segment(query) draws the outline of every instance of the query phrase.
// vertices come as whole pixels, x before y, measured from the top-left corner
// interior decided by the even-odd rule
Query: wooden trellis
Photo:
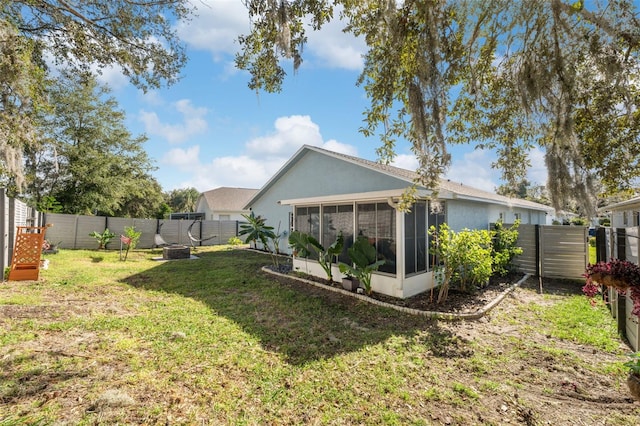
[[[38,280],[42,249],[45,237],[46,227],[40,227],[18,226],[10,270],[8,280]]]

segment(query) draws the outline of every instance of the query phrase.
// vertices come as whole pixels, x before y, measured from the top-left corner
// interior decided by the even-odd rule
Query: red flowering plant
[[[627,294],[632,300],[634,304],[632,315],[640,316],[640,266],[629,261],[616,259],[612,259],[607,262],[602,261],[595,264],[589,264],[583,276],[586,278],[586,283],[581,290],[591,299],[601,290],[598,284],[614,288],[621,294]]]

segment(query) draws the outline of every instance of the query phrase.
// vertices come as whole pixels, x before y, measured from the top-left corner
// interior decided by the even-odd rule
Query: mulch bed
[[[475,289],[471,292],[464,292],[453,288],[449,290],[447,300],[437,304],[438,288],[406,299],[397,298],[374,292],[369,296],[374,299],[399,306],[424,311],[455,313],[473,313],[482,308],[511,286],[523,278],[523,274],[514,273],[503,277],[492,277],[487,286]],[[288,275],[293,279],[300,278],[336,288],[342,288],[341,283],[335,281],[330,283],[325,279],[292,271],[285,265],[281,265],[277,272]]]

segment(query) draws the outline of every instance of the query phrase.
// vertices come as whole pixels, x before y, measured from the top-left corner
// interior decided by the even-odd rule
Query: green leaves
[[[273,227],[266,225],[266,218],[264,218],[251,212],[250,215],[243,214],[243,216],[247,222],[240,225],[239,235],[242,235],[246,236],[245,243],[249,243],[253,242],[255,247],[258,240],[262,243],[264,249],[268,250],[269,248],[268,241],[276,237]]]
[[[94,231],[88,235],[92,237],[93,237],[97,240],[99,245],[97,249],[106,249],[107,244],[116,236],[116,234],[112,232],[107,228],[101,233]]]
[[[508,188],[516,188],[526,175],[531,150],[538,147],[544,152],[549,174],[550,199],[555,209],[562,209],[568,200],[577,200],[587,214],[594,212],[593,177],[601,177],[608,191],[621,187],[626,190],[640,174],[640,156],[637,131],[640,107],[638,68],[640,62],[637,5],[629,1],[597,3],[578,1],[529,2],[519,1],[439,1],[425,0],[381,3],[349,0],[335,2],[312,0],[275,1],[247,0],[253,25],[250,35],[239,38],[242,50],[237,59],[237,66],[251,73],[250,87],[255,90],[279,91],[285,74],[279,62],[281,58],[294,58],[294,72],[300,63],[305,34],[300,22],[309,18],[317,29],[333,18],[333,8],[339,6],[346,31],[363,38],[367,45],[362,73],[355,83],[364,89],[371,103],[364,113],[362,133],[379,141],[378,155],[383,162],[392,161],[396,150],[396,140],[408,140],[419,161],[417,183],[433,189],[450,164],[449,143],[468,143],[497,151],[498,159],[492,166],[502,171],[502,178]]]
[[[486,230],[471,230],[465,229],[457,233],[449,228],[448,224],[442,224],[438,230],[432,225],[428,231],[434,238],[430,252],[436,255],[438,260],[444,268],[444,281],[440,288],[438,299],[439,303],[447,299],[450,284],[456,283],[462,291],[471,291],[472,286],[485,286],[492,274],[492,234]]]
[[[371,281],[372,273],[385,263],[385,260],[377,260],[377,252],[375,246],[370,243],[367,237],[359,236],[350,248],[348,248],[348,253],[353,265],[341,263],[339,266],[341,272],[349,276],[357,278],[363,286],[367,294],[372,294]]]
[[[296,256],[304,258],[308,258],[314,250],[317,254],[317,258],[320,265],[326,273],[328,281],[333,281],[332,268],[333,260],[342,252],[344,244],[344,239],[342,233],[339,233],[336,240],[330,246],[325,249],[316,238],[308,234],[298,231],[293,231],[289,237],[289,244],[292,248]]]

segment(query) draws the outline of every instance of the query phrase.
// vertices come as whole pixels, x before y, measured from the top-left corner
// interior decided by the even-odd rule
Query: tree
[[[166,202],[173,212],[195,212],[196,208],[196,203],[200,193],[195,187],[188,187],[190,188],[174,189],[165,195]]]
[[[24,177],[22,171],[23,159],[22,155],[24,147],[30,147],[36,144],[37,134],[34,123],[34,115],[45,103],[42,91],[43,73],[37,62],[39,56],[36,42],[21,38],[16,27],[8,22],[0,19],[0,153],[0,175],[5,180],[4,185],[9,186],[13,193],[23,185]]]
[[[140,1],[118,0],[86,0],[73,2],[56,0],[0,0],[0,149],[2,153],[0,168],[0,178],[15,185],[17,191],[21,190],[24,176],[21,154],[26,147],[37,145],[39,139],[32,122],[32,112],[46,106],[46,101],[40,96],[47,85],[42,81],[47,69],[42,59],[45,55],[53,59],[57,66],[63,66],[78,75],[90,72],[100,72],[107,67],[118,67],[136,86],[144,90],[176,82],[186,59],[184,47],[180,42],[172,23],[179,19],[188,19],[194,7],[189,0],[150,0]]]
[[[370,100],[361,131],[369,137],[379,133],[382,142],[377,151],[382,162],[393,160],[396,140],[401,137],[410,141],[419,162],[417,182],[436,190],[439,178],[450,164],[448,143],[474,143],[477,147],[494,148],[500,157],[494,166],[500,168],[507,186],[514,187],[524,177],[528,163],[527,151],[536,145],[544,148],[549,176],[547,185],[553,206],[558,209],[569,199],[576,198],[587,212],[594,213],[592,177],[600,174],[608,190],[627,184],[639,176],[637,127],[640,29],[636,6],[632,0],[586,3],[581,0],[520,1],[424,0],[385,1],[347,0],[244,0],[252,23],[251,32],[239,38],[242,50],[236,59],[237,66],[250,72],[249,88],[256,90],[280,91],[285,74],[280,58],[291,58],[295,70],[301,65],[306,23],[315,31],[338,15],[345,23],[345,31],[364,38],[368,46],[364,68],[357,82],[365,91]],[[614,130],[619,134],[613,150],[600,151]],[[625,169],[619,176],[606,170],[613,163]],[[600,128],[601,121],[610,124]]]
[[[58,79],[50,83],[48,94],[54,110],[40,118],[40,128],[43,134],[43,144],[39,150],[29,150],[27,165],[30,181],[27,188],[34,205],[39,205],[50,196],[61,204],[64,213],[81,214],[98,214],[146,217],[156,216],[162,202],[162,192],[160,186],[150,174],[154,168],[142,146],[147,137],[131,135],[125,126],[125,114],[118,109],[117,102],[109,96],[109,89],[98,85],[94,77],[89,74],[74,76],[65,73]]]
[[[29,0],[0,0],[0,20],[14,23],[22,37],[39,42],[43,50],[52,55],[55,61],[76,72],[87,72],[94,66],[99,70],[109,66],[117,66],[138,87],[144,89],[160,87],[163,82],[170,84],[177,81],[179,71],[186,59],[184,47],[178,38],[172,22],[179,19],[188,19],[194,8],[189,0],[150,0],[140,1],[118,0],[87,0],[71,2],[56,0],[41,0],[36,2]]]

